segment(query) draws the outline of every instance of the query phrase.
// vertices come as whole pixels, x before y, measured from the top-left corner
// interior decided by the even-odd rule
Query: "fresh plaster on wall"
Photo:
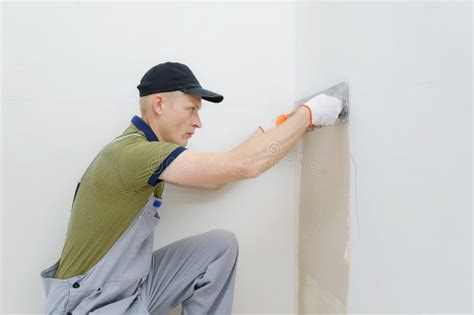
[[[350,159],[348,135],[348,124],[343,124],[324,128],[307,134],[304,139],[302,167],[299,218],[299,313],[345,313],[347,302],[349,266],[349,200]]]

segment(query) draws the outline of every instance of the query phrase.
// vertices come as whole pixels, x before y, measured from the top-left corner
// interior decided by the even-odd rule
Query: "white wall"
[[[349,132],[352,157],[351,258],[348,307],[349,312],[471,312],[472,225],[471,180],[472,37],[470,4],[430,3],[303,3],[227,4],[205,3],[75,4],[3,4],[2,73],[2,138],[2,240],[2,313],[40,313],[44,297],[38,272],[57,258],[62,247],[76,181],[100,148],[125,128],[137,110],[137,82],[150,66],[166,60],[188,63],[203,85],[222,93],[226,97],[222,104],[204,103],[203,115],[204,128],[194,136],[189,148],[201,152],[226,150],[238,144],[265,119],[285,110],[296,99],[345,79],[350,85],[351,109]],[[206,194],[167,186],[155,247],[195,233],[218,227],[236,232],[241,248],[234,307],[235,313],[291,313],[296,309],[298,175],[288,167],[276,167],[257,179],[233,184],[220,191]],[[294,149],[287,158],[290,163],[299,156]]]
[[[225,95],[225,102],[218,104],[203,102],[202,119],[204,127],[194,136],[188,148],[201,152],[218,152],[232,148],[253,132],[261,122],[290,107],[293,101],[294,73],[294,5],[290,4],[143,3],[23,4],[5,3],[3,9],[3,50],[2,71],[6,79],[3,83],[3,172],[4,191],[2,235],[4,240],[2,289],[4,293],[3,313],[41,312],[44,299],[39,272],[57,259],[62,248],[76,181],[101,147],[127,127],[132,116],[138,113],[138,93],[136,86],[144,72],[153,65],[165,61],[178,61],[189,65],[202,85]],[[156,248],[183,237],[216,228],[225,228],[235,232],[240,242],[240,251],[234,303],[234,313],[294,312],[296,305],[296,209],[298,180],[294,173],[284,169],[275,169],[259,178],[230,185],[221,191],[205,193],[167,186],[164,195],[164,206],[160,210],[161,220],[157,228]]]
[[[352,166],[352,215],[351,254],[348,311],[358,313],[381,312],[414,312],[471,313],[472,280],[472,226],[471,171],[472,53],[471,4],[425,2],[421,3],[299,3],[296,7],[296,33],[297,39],[296,62],[298,83],[296,93],[300,98],[316,89],[345,80],[349,83],[351,109],[349,130],[351,153],[355,161]]]

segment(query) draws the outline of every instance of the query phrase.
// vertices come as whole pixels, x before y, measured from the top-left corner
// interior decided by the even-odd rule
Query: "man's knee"
[[[238,249],[239,245],[238,240],[235,234],[231,231],[223,229],[217,229],[206,232],[207,236],[211,238],[211,243],[215,246],[214,248],[220,251],[230,251],[236,255],[238,253]]]

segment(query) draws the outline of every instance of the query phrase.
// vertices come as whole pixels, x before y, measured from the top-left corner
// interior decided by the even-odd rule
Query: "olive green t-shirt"
[[[123,133],[103,148],[89,166],[84,175],[76,192],[68,227],[59,265],[54,277],[60,279],[65,279],[78,275],[83,275],[95,265],[106,254],[134,220],[152,193],[157,197],[162,197],[164,182],[158,177],[176,157],[183,152],[186,148],[170,142],[160,141],[148,125],[139,116],[134,116],[130,125]]]

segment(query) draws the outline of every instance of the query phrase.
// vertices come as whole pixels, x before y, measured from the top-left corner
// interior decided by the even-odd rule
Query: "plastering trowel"
[[[295,102],[295,106],[302,104],[315,96],[320,94],[324,94],[335,97],[341,100],[343,105],[343,108],[336,121],[334,125],[343,123],[347,123],[349,118],[349,114],[348,91],[348,86],[346,82],[342,82],[322,91],[314,94],[302,99]],[[308,127],[307,131],[313,131],[317,126]]]
[[[277,116],[274,122],[274,126],[277,127],[280,125],[296,112],[296,108],[297,108],[302,104],[314,97],[321,94],[325,94],[329,96],[335,97],[341,100],[343,106],[338,118],[333,125],[344,123],[348,122],[349,113],[348,92],[348,87],[346,82],[342,82],[325,90],[311,95],[305,98],[299,100],[295,102],[295,105],[292,109],[290,113],[285,114],[281,114]],[[317,127],[313,125],[313,126],[307,128],[307,131],[312,131]]]

